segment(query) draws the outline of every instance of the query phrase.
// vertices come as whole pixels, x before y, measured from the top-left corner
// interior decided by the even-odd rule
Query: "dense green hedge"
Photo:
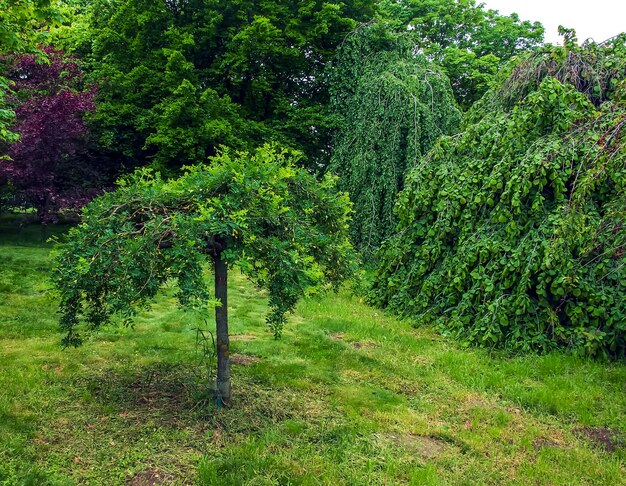
[[[545,351],[557,347],[570,347],[592,355],[625,355],[626,349],[626,149],[623,142],[626,111],[623,101],[624,38],[608,46],[589,45],[574,54],[558,49],[528,58],[517,65],[508,79],[476,107],[464,132],[456,137],[444,137],[408,176],[395,208],[400,222],[396,233],[382,248],[372,292],[372,300],[399,313],[437,323],[441,330],[468,343],[519,350]]]

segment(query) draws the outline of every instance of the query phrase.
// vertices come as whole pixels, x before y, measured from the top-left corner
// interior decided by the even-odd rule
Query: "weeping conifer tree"
[[[396,223],[393,208],[397,194],[403,187],[404,176],[420,157],[429,150],[440,135],[454,133],[458,130],[461,116],[455,102],[448,78],[415,49],[408,36],[392,33],[379,22],[359,28],[348,37],[341,48],[332,71],[332,107],[339,119],[339,128],[336,135],[334,151],[329,169],[339,176],[341,190],[349,192],[355,208],[351,231],[352,242],[366,255],[371,254],[392,231]]]

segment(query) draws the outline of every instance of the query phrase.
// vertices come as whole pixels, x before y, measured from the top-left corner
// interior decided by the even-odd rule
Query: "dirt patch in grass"
[[[232,364],[243,365],[250,365],[258,362],[262,359],[259,356],[239,354],[233,354],[229,357]]]
[[[422,384],[416,381],[406,379],[398,377],[393,380],[387,380],[382,383],[379,383],[380,386],[389,391],[396,394],[404,396],[408,398],[412,398],[418,395],[422,390]]]
[[[377,347],[377,344],[372,341],[365,341],[361,342],[357,341],[352,343],[353,347],[356,349],[369,349]]]
[[[553,440],[542,437],[538,437],[533,441],[532,445],[533,449],[538,450],[545,448],[562,448],[563,444]]]
[[[370,349],[379,346],[373,341],[368,340],[364,341],[355,341],[346,339],[345,334],[341,332],[335,332],[337,333],[332,333],[327,336],[334,341],[342,341],[350,343],[355,349]]]
[[[150,486],[172,484],[175,478],[171,475],[158,470],[150,468],[143,471],[137,474],[128,481],[127,482],[128,486]]]
[[[391,442],[394,446],[402,448],[410,453],[419,455],[423,459],[434,459],[442,455],[448,447],[447,443],[440,439],[427,435],[405,434],[399,433],[397,434],[384,434],[380,437],[384,440],[382,441]]]
[[[476,408],[480,408],[489,409],[494,408],[494,405],[487,400],[485,396],[479,393],[475,392],[470,392],[463,395],[462,400],[463,398],[465,408],[469,410]]]
[[[431,356],[418,355],[413,357],[413,362],[416,366],[427,367],[431,367],[434,363],[434,358]]]
[[[609,452],[614,452],[616,449],[624,447],[625,443],[624,438],[618,432],[605,428],[583,427],[579,427],[574,430],[574,434],[579,438],[589,440],[592,444]]]
[[[337,333],[333,333],[329,334],[329,338],[332,340],[337,341],[343,341],[345,338],[345,334],[341,332],[335,332]]]

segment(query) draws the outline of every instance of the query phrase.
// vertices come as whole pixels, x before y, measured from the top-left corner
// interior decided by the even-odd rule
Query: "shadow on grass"
[[[0,244],[5,245],[25,246],[36,247],[48,246],[47,241],[50,237],[62,238],[73,225],[72,223],[61,223],[49,225],[42,225],[38,223],[32,214],[24,213],[18,214],[4,213],[0,215]]]
[[[127,369],[129,368],[112,367],[93,371],[81,379],[83,391],[87,392],[85,396],[108,408],[115,407],[128,410],[158,409],[166,406],[170,412],[188,412],[196,406],[201,389],[198,372],[190,366],[157,363],[140,368]]]
[[[74,381],[73,388],[83,401],[95,408],[95,415],[120,417],[137,425],[148,422],[158,423],[160,427],[173,428],[190,427],[205,430],[226,430],[230,432],[251,433],[303,414],[305,410],[303,398],[287,388],[275,389],[265,382],[239,371],[233,378],[233,399],[231,408],[218,410],[213,392],[213,385],[198,367],[190,364],[170,364],[156,363],[137,367],[112,367],[96,370]]]
[[[36,422],[34,417],[30,416],[19,415],[0,409],[0,436],[5,433],[12,434],[17,433],[26,434],[30,434],[36,429]]]

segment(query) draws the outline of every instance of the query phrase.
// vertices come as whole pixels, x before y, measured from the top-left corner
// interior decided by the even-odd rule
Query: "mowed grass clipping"
[[[179,310],[173,298],[174,288],[164,290],[152,309],[139,315],[134,329],[111,327],[93,335],[78,349],[61,350],[56,318],[56,302],[47,290],[50,246],[41,243],[36,226],[17,230],[6,220],[0,231],[0,484],[66,485],[73,484],[199,484],[203,485],[342,484],[626,484],[626,364],[590,362],[562,354],[510,358],[480,350],[466,350],[426,329],[416,329],[366,305],[347,291],[301,303],[279,342],[265,329],[265,297],[235,271],[231,272],[229,309],[232,339],[234,401],[231,410],[217,410],[210,395],[206,361],[196,343],[197,327],[212,328],[213,322]]]

